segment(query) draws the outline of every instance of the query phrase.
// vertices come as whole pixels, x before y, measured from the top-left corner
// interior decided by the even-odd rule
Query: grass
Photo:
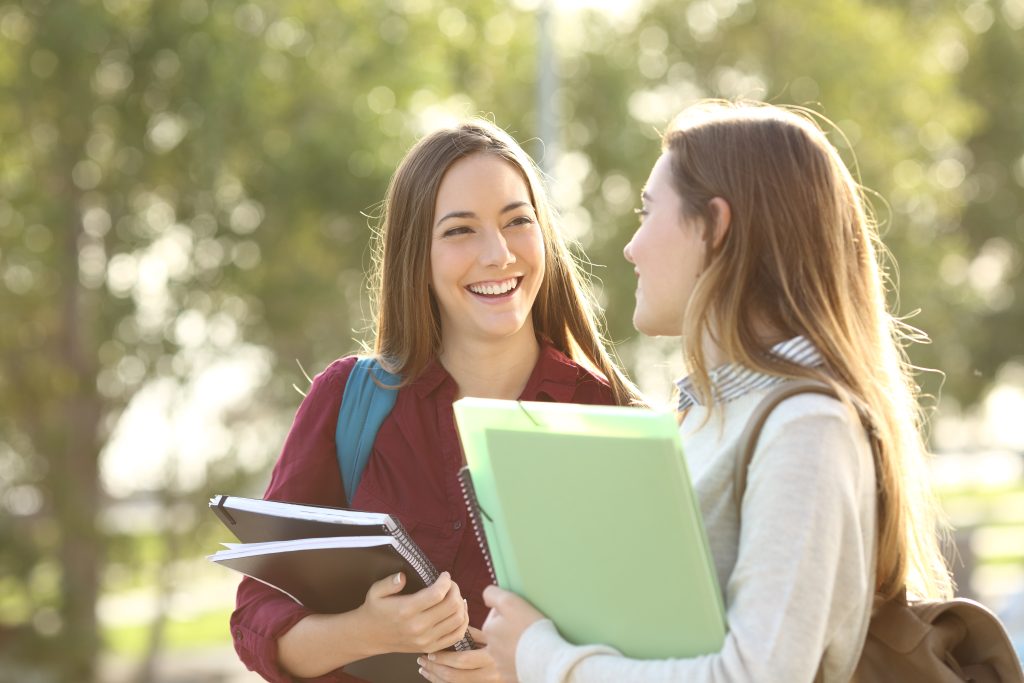
[[[167,619],[161,649],[165,651],[184,650],[197,647],[221,645],[229,643],[231,639],[228,625],[230,610],[203,613],[191,619],[185,620]],[[121,626],[104,629],[103,636],[108,652],[126,655],[139,655],[145,651],[150,635],[150,625],[141,625]]]

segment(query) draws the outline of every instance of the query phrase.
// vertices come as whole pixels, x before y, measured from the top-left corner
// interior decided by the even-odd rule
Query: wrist
[[[338,620],[337,628],[348,634],[351,652],[360,655],[354,659],[363,659],[393,651],[385,641],[383,633],[373,616],[367,609],[365,603],[354,610],[332,616]]]

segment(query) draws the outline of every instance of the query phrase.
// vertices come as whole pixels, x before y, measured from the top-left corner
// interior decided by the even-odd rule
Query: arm
[[[838,402],[824,403],[822,399],[800,397],[790,400],[808,410],[786,411],[793,419],[771,418],[765,427],[743,504],[743,519],[737,563],[725,587],[729,633],[720,653],[689,659],[647,661],[631,660],[601,646],[576,647],[563,640],[549,620],[532,621],[521,629],[512,664],[522,683],[537,681],[583,683],[654,681],[812,681],[825,649],[841,626],[865,624],[874,565],[870,550],[873,531],[874,478],[865,437]],[[493,643],[500,635],[489,633]],[[499,658],[499,667],[509,666]]]
[[[273,588],[247,578],[239,586],[236,610],[230,617],[236,650],[246,665],[274,683],[290,682],[293,675],[306,677],[321,676],[355,660],[386,652],[428,652],[450,646],[462,636],[468,623],[465,604],[456,586],[445,573],[435,584],[410,596],[395,595],[404,587],[404,576],[395,584],[390,577],[372,586],[362,607],[345,614],[315,615]],[[322,505],[337,505],[343,498],[343,488],[335,454],[334,433],[345,383],[355,359],[349,358],[334,363],[316,377],[297,413],[264,498]]]
[[[309,504],[336,505],[343,499],[343,490],[334,449],[334,431],[345,383],[355,361],[354,357],[334,362],[315,378],[306,396],[299,407],[263,498]],[[235,610],[231,616],[231,628],[236,651],[244,665],[273,683],[291,683],[291,674],[282,668],[279,659],[279,638],[312,614],[283,593],[245,576],[239,585]]]

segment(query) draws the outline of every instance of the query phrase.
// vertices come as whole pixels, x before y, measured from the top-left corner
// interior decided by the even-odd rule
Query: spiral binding
[[[437,577],[440,574],[431,561],[422,550],[411,538],[411,536],[402,524],[400,520],[389,514],[386,527],[388,534],[399,539],[407,547],[409,551],[415,553],[418,560],[427,570],[431,576],[430,580],[426,581],[426,585],[430,585]]]
[[[390,521],[394,522],[394,527],[390,529],[392,537],[397,541],[396,549],[399,553],[414,569],[427,586],[431,585],[437,580],[439,573],[436,568],[419,547],[411,538],[400,521],[392,516]],[[468,631],[463,638],[454,645],[455,651],[465,651],[475,649],[476,645]]]
[[[463,466],[459,471],[459,483],[476,540],[482,552],[491,581],[494,585],[498,583],[487,541],[484,533],[482,520],[480,516],[480,509],[468,466]]]

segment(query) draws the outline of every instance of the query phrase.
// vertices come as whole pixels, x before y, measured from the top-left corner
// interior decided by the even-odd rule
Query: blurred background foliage
[[[547,170],[563,224],[589,258],[614,341],[629,369],[656,395],[666,395],[674,348],[638,339],[630,324],[634,284],[620,251],[636,225],[632,210],[658,149],[658,133],[683,106],[701,97],[744,97],[805,106],[836,122],[833,139],[870,189],[886,242],[900,265],[898,310],[935,340],[910,350],[916,364],[945,372],[921,374],[922,386],[937,404],[935,447],[987,452],[984,477],[965,474],[977,459],[947,460],[951,516],[969,531],[988,523],[1004,569],[989,586],[961,575],[962,591],[1002,601],[1020,587],[1024,521],[1020,427],[991,438],[983,415],[1005,415],[1004,427],[1022,406],[1024,298],[1020,245],[1024,232],[1024,0],[640,0],[629,2],[445,0],[6,0],[0,11],[0,681],[158,680],[160,653],[201,643],[225,643],[232,590],[208,577],[202,556],[224,539],[204,510],[212,492],[260,493],[309,373],[366,340],[368,243],[389,175],[418,136],[457,117],[488,115],[525,144]],[[111,652],[125,667],[104,668]]]

